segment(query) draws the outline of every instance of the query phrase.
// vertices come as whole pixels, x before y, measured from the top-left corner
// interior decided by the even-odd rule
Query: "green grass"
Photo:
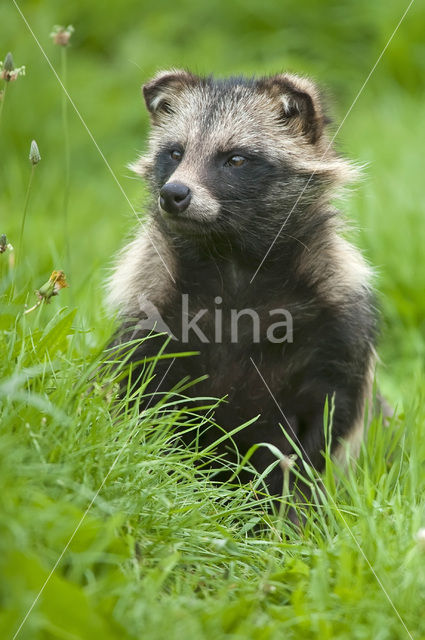
[[[415,639],[425,635],[422,612],[425,581],[424,552],[414,539],[423,522],[425,442],[421,436],[424,414],[420,396],[392,426],[386,429],[374,421],[358,464],[345,476],[327,460],[325,503],[310,515],[303,533],[292,529],[285,519],[267,515],[267,499],[259,482],[245,487],[215,486],[210,479],[211,471],[195,473],[195,461],[207,457],[205,453],[180,449],[173,442],[173,430],[180,425],[193,429],[200,423],[193,406],[188,414],[171,409],[169,398],[148,409],[139,422],[137,408],[114,404],[115,392],[108,367],[91,382],[99,364],[98,354],[80,356],[70,335],[76,322],[75,313],[63,310],[45,327],[40,316],[18,316],[2,334],[2,381],[0,387],[2,430],[0,446],[2,488],[1,503],[1,637],[11,637],[91,503],[97,496],[21,633],[21,638],[176,638],[183,633],[190,638],[273,638],[282,633],[285,637],[366,638],[402,638],[406,633],[371,570],[371,565]]]
[[[410,637],[425,638],[425,553],[415,536],[425,524],[425,368],[425,263],[422,256],[425,225],[423,190],[424,106],[423,7],[415,4],[338,136],[338,147],[365,167],[363,180],[339,203],[353,228],[349,233],[375,267],[382,315],[378,384],[399,412],[388,429],[374,421],[359,460],[347,475],[327,461],[324,500],[309,515],[302,533],[293,529],[283,515],[270,517],[259,477],[249,486],[215,486],[206,467],[195,473],[195,465],[215,453],[178,448],[172,435],[176,424],[195,431],[200,421],[196,408],[214,403],[204,398],[177,412],[167,396],[159,405],[151,405],[140,421],[126,400],[116,405],[116,386],[102,350],[114,326],[102,307],[104,283],[110,264],[136,219],[75,113],[69,106],[70,176],[66,226],[63,221],[67,168],[60,87],[11,2],[0,6],[1,59],[11,49],[17,65],[27,64],[27,75],[9,85],[0,123],[0,230],[17,249],[31,167],[28,158],[31,139],[36,139],[43,159],[35,169],[27,210],[22,254],[15,270],[9,265],[10,251],[0,255],[0,620],[0,638],[12,638],[65,547],[65,552],[17,637],[21,639],[244,639],[307,638],[397,640]],[[405,3],[375,6],[327,1],[319,10],[313,2],[300,3],[250,2],[175,3],[116,2],[106,13],[101,2],[42,3],[29,0],[21,6],[58,71],[61,53],[47,38],[54,23],[74,24],[73,46],[67,52],[67,87],[137,212],[144,199],[143,187],[124,167],[145,144],[147,123],[138,88],[159,66],[184,65],[217,73],[273,71],[285,67],[311,74],[326,84],[335,98],[335,121],[340,121],[405,8]],[[34,291],[58,268],[66,268],[70,288],[26,317],[22,311],[36,302]]]

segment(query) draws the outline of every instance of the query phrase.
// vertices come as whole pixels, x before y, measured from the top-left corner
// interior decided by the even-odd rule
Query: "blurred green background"
[[[48,37],[54,24],[72,25],[76,28],[67,51],[68,74],[66,87],[136,210],[143,211],[144,186],[132,176],[126,166],[146,144],[148,119],[140,97],[140,87],[157,69],[181,65],[201,73],[230,74],[261,74],[289,70],[310,75],[328,91],[331,112],[337,125],[347,111],[406,8],[407,2],[332,1],[212,0],[208,2],[124,0],[120,2],[43,0],[29,0],[18,3],[57,71],[61,73],[61,49]],[[31,139],[37,140],[43,160],[36,168],[30,200],[19,279],[29,301],[54,268],[66,268],[71,288],[61,293],[61,303],[78,306],[77,324],[90,331],[87,335],[88,344],[99,344],[111,329],[102,310],[103,287],[111,261],[135,222],[134,214],[71,106],[69,110],[71,165],[68,236],[70,261],[66,257],[63,211],[65,160],[62,114],[62,90],[25,23],[11,0],[3,0],[0,6],[0,59],[11,50],[17,67],[25,63],[27,75],[9,84],[0,126],[0,233],[5,233],[16,248],[30,169],[28,155]],[[377,271],[377,282],[383,314],[381,384],[394,401],[403,397],[422,368],[425,351],[425,298],[423,164],[425,105],[425,5],[418,2],[412,6],[336,139],[339,149],[364,166],[364,177],[340,205],[351,225],[351,233]]]

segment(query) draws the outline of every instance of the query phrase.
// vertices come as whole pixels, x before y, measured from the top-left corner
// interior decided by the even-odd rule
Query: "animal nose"
[[[171,214],[178,214],[187,209],[191,199],[191,190],[184,184],[177,182],[170,182],[165,184],[160,191],[160,205],[162,209]]]

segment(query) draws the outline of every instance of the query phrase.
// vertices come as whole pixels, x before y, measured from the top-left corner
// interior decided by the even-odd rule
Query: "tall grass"
[[[2,313],[0,406],[2,411],[0,542],[3,581],[0,588],[4,610],[0,622],[1,636],[11,638],[78,525],[78,531],[18,636],[24,638],[60,637],[153,638],[176,637],[183,633],[189,638],[278,637],[279,633],[294,637],[360,638],[364,637],[395,638],[409,637],[393,606],[415,638],[425,633],[423,615],[425,575],[423,548],[414,538],[423,524],[425,444],[421,435],[424,413],[420,398],[386,429],[378,419],[373,422],[358,462],[346,472],[336,467],[327,453],[321,500],[309,510],[303,531],[296,530],[286,519],[270,513],[270,500],[254,474],[251,485],[216,485],[212,477],[218,464],[213,448],[207,453],[179,446],[175,430],[205,428],[211,418],[200,420],[198,408],[212,400],[177,401],[168,395],[141,414],[129,395],[117,401],[117,380],[122,370],[113,368],[113,358],[97,349],[82,357],[75,348],[73,336],[79,324],[75,311],[60,309],[46,326],[41,315],[15,318],[6,308]],[[203,467],[198,462],[208,458],[213,466]],[[146,371],[145,382],[156,372],[152,369]]]

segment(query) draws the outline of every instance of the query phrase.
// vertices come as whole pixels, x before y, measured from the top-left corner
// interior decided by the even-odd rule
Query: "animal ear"
[[[175,69],[161,71],[156,74],[153,79],[143,86],[143,94],[147,108],[151,115],[153,122],[156,123],[163,114],[173,113],[173,102],[175,97],[185,88],[195,83],[198,78],[185,70]]]
[[[281,112],[280,119],[293,131],[306,137],[308,141],[314,144],[321,138],[325,125],[329,123],[328,119],[323,113],[319,92],[314,83],[307,79],[291,74],[280,74],[260,80],[260,86],[270,94],[278,101]]]

